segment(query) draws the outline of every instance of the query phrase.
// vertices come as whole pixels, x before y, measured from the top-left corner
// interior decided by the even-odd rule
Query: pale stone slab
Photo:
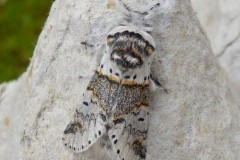
[[[18,81],[0,85],[0,112],[9,116],[9,120],[1,117],[0,129],[4,132],[0,133],[0,154],[4,159],[35,160],[74,160],[78,159],[85,160],[110,160],[115,158],[110,149],[103,148],[104,139],[100,141],[85,153],[77,155],[64,148],[61,140],[63,132],[77,105],[81,103],[81,96],[101,57],[107,33],[113,28],[121,24],[136,25],[141,26],[143,22],[152,26],[152,34],[156,44],[155,58],[152,67],[153,74],[169,92],[159,89],[152,95],[148,141],[148,151],[147,160],[200,159],[235,160],[240,157],[240,138],[239,134],[240,128],[240,113],[231,84],[212,52],[209,41],[201,27],[189,1],[185,0],[140,0],[124,1],[126,5],[133,9],[132,21],[125,21],[129,15],[120,1],[108,0],[75,1],[71,0],[57,0],[53,4],[47,21],[40,36],[29,67],[25,74]],[[11,137],[4,138],[4,134],[12,133]],[[6,111],[5,107],[13,112]],[[15,115],[20,116],[14,120]]]

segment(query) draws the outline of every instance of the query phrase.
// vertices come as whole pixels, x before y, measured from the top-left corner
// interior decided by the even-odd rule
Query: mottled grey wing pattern
[[[116,108],[113,112],[112,121],[113,122],[112,126],[108,132],[109,137],[112,143],[113,149],[117,156],[117,160],[145,160],[146,156],[146,141],[148,129],[149,99],[149,88],[147,84],[147,86],[133,85],[135,86],[127,85],[123,85],[119,93],[118,100]]]
[[[65,146],[71,149],[75,152],[80,152],[85,151],[101,137],[106,134],[106,127],[107,121],[106,112],[99,105],[98,100],[94,94],[94,90],[90,87],[95,83],[96,77],[97,76],[93,76],[92,80],[89,84],[87,90],[84,92],[83,97],[83,101],[81,105],[76,109],[74,116],[74,121],[69,124],[66,128],[64,132],[63,141]]]

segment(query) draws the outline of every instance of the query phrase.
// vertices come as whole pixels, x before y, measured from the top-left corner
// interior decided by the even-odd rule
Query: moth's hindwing
[[[106,134],[106,115],[104,111],[99,107],[96,99],[94,99],[93,92],[92,90],[87,89],[84,94],[83,101],[83,102],[76,110],[74,116],[74,121],[70,123],[69,123],[64,132],[63,141],[65,146],[69,148],[75,152],[81,152],[85,151],[101,137],[102,137],[102,135]],[[94,77],[93,80],[90,82],[89,87],[93,82],[94,84]]]
[[[116,108],[113,113],[112,120],[113,123],[112,126],[108,132],[109,138],[111,140],[113,149],[117,156],[117,160],[145,160],[147,151],[146,146],[146,141],[148,129],[149,99],[149,86],[141,86],[133,85],[131,86],[127,85],[123,85],[119,94],[118,99],[121,101],[118,101]],[[136,94],[131,94],[134,92]],[[125,99],[122,97],[126,97]]]
[[[115,121],[119,120],[119,122],[114,123],[114,126],[110,129],[109,133],[109,137],[112,143],[113,149],[117,156],[117,160],[145,160],[146,156],[146,140],[148,128],[148,117],[147,115],[148,111],[147,111],[145,106],[141,106],[137,112],[134,111],[125,116],[121,117]]]

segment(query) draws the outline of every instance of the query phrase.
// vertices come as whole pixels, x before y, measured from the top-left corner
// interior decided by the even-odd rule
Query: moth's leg
[[[94,46],[94,45],[89,43],[86,41],[82,41],[81,44],[86,46],[87,47],[93,48]]]
[[[151,86],[150,87],[152,91],[154,91],[158,88],[162,89],[163,90],[167,93],[169,93],[169,90],[168,90],[163,86],[162,85],[155,77],[154,78],[152,74],[150,74],[150,79],[151,85],[150,83]]]

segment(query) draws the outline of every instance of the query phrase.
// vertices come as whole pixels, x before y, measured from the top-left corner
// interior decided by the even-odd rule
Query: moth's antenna
[[[143,15],[148,15],[150,11],[151,11],[160,6],[160,3],[158,3],[153,6],[147,11],[142,12],[138,11],[135,11],[130,8],[132,7],[129,7],[121,0],[120,1],[126,10],[131,14],[131,12],[132,12]]]
[[[150,8],[146,9],[135,10],[133,6],[129,5],[128,5],[121,0],[119,0],[120,4],[121,5],[125,12],[126,18],[125,17],[126,25],[124,22],[124,26],[131,26],[137,27],[145,31],[150,34],[153,28],[152,25],[153,22],[149,19],[150,12],[151,13],[160,6],[160,3],[157,3]]]
[[[91,48],[95,46],[91,44],[86,41],[82,41],[81,44]]]
[[[131,12],[137,13],[138,14],[147,15],[148,13],[147,12],[143,12],[135,11],[133,10],[129,7],[121,0],[120,1],[124,7],[130,14],[131,16]]]
[[[124,7],[129,13],[131,10],[122,0],[121,0],[120,1]]]
[[[160,6],[160,3],[158,3],[154,5],[149,11],[151,11],[156,8]]]

